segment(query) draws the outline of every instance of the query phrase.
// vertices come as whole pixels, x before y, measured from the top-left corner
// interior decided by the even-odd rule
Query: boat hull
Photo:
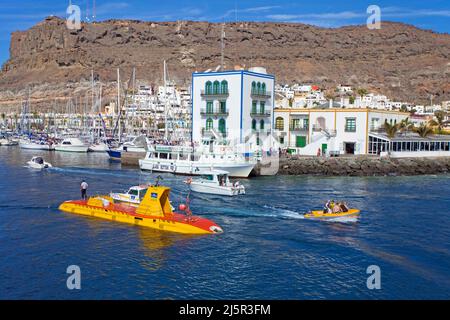
[[[44,164],[38,164],[31,161],[27,162],[28,167],[34,169],[40,169],[38,170],[50,168],[53,166],[51,164],[44,162]]]
[[[21,149],[36,150],[41,150],[50,151],[55,150],[53,146],[48,145],[44,145],[29,143],[20,143],[19,145]]]
[[[139,161],[139,165],[142,170],[171,173],[183,175],[201,175],[212,170],[228,171],[230,177],[241,178],[246,178],[249,176],[255,165],[251,163],[234,163],[226,164],[196,163],[187,161],[184,163],[165,162],[160,160],[143,159]]]
[[[237,188],[229,187],[225,187],[201,183],[191,182],[190,185],[191,190],[195,192],[207,194],[217,195],[224,196],[236,196],[241,194],[245,194],[245,191],[242,190]]]
[[[109,147],[105,144],[97,144],[89,146],[88,151],[90,152],[103,153],[108,151],[109,149]]]
[[[108,154],[111,160],[116,160],[120,161],[121,159],[121,151],[117,150],[110,149],[106,151]]]
[[[88,152],[88,147],[86,146],[77,146],[71,145],[73,146],[57,146],[55,147],[55,151],[62,152],[67,152],[80,153],[84,153]]]
[[[145,227],[166,231],[185,234],[210,234],[223,232],[221,228],[212,221],[198,217],[193,217],[189,218],[185,215],[174,213],[171,218],[157,216],[136,214],[136,207],[120,204],[111,204],[101,207],[89,205],[87,200],[81,200],[79,201],[67,201],[60,205],[59,210],[70,213],[98,218]]]
[[[304,217],[310,219],[333,219],[341,217],[354,217],[359,216],[360,212],[360,210],[356,209],[349,209],[349,211],[348,212],[334,213],[323,213],[323,211],[313,211],[310,213],[305,214]]]

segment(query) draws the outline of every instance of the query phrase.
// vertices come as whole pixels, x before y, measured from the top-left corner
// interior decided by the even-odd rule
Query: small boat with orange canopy
[[[169,200],[170,188],[162,186],[150,186],[138,207],[123,203],[116,203],[113,198],[108,195],[102,196],[95,196],[85,200],[66,201],[60,205],[59,209],[65,212],[94,217],[161,230],[186,234],[209,234],[222,233],[223,229],[211,220],[191,215],[189,205],[184,204],[180,205],[179,210],[181,213],[174,212]]]

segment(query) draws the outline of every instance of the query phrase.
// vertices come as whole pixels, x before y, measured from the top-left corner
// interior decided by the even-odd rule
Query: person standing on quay
[[[80,186],[81,194],[81,196],[83,200],[87,200],[87,193],[88,185],[85,180],[82,180],[82,182]]]

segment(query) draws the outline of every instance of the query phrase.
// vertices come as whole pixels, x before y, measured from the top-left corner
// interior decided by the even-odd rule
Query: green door
[[[306,136],[296,136],[296,147],[301,148],[305,147],[306,145]]]
[[[326,154],[327,150],[327,144],[322,144],[322,154]]]

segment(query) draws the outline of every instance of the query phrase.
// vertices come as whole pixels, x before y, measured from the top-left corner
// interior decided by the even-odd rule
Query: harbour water
[[[385,299],[450,299],[450,176],[390,177],[264,177],[241,181],[247,189],[247,195],[234,199],[203,195],[192,195],[191,207],[194,213],[213,220],[224,228],[224,234],[209,236],[185,236],[58,212],[58,205],[66,200],[79,198],[79,185],[83,177],[90,184],[89,192],[103,194],[115,190],[122,191],[132,185],[155,181],[156,174],[143,173],[135,169],[122,169],[120,163],[111,163],[106,156],[97,154],[41,153],[55,168],[41,172],[23,167],[25,163],[40,152],[0,147],[0,299],[308,299]],[[343,199],[363,211],[360,219],[325,222],[305,220],[301,214],[313,208],[319,208],[328,198]],[[181,177],[166,174],[163,183],[171,187],[174,205],[183,202],[188,190]],[[81,267],[81,290],[68,290],[66,269],[70,264]],[[381,290],[368,290],[366,268],[375,264],[381,269]]]

